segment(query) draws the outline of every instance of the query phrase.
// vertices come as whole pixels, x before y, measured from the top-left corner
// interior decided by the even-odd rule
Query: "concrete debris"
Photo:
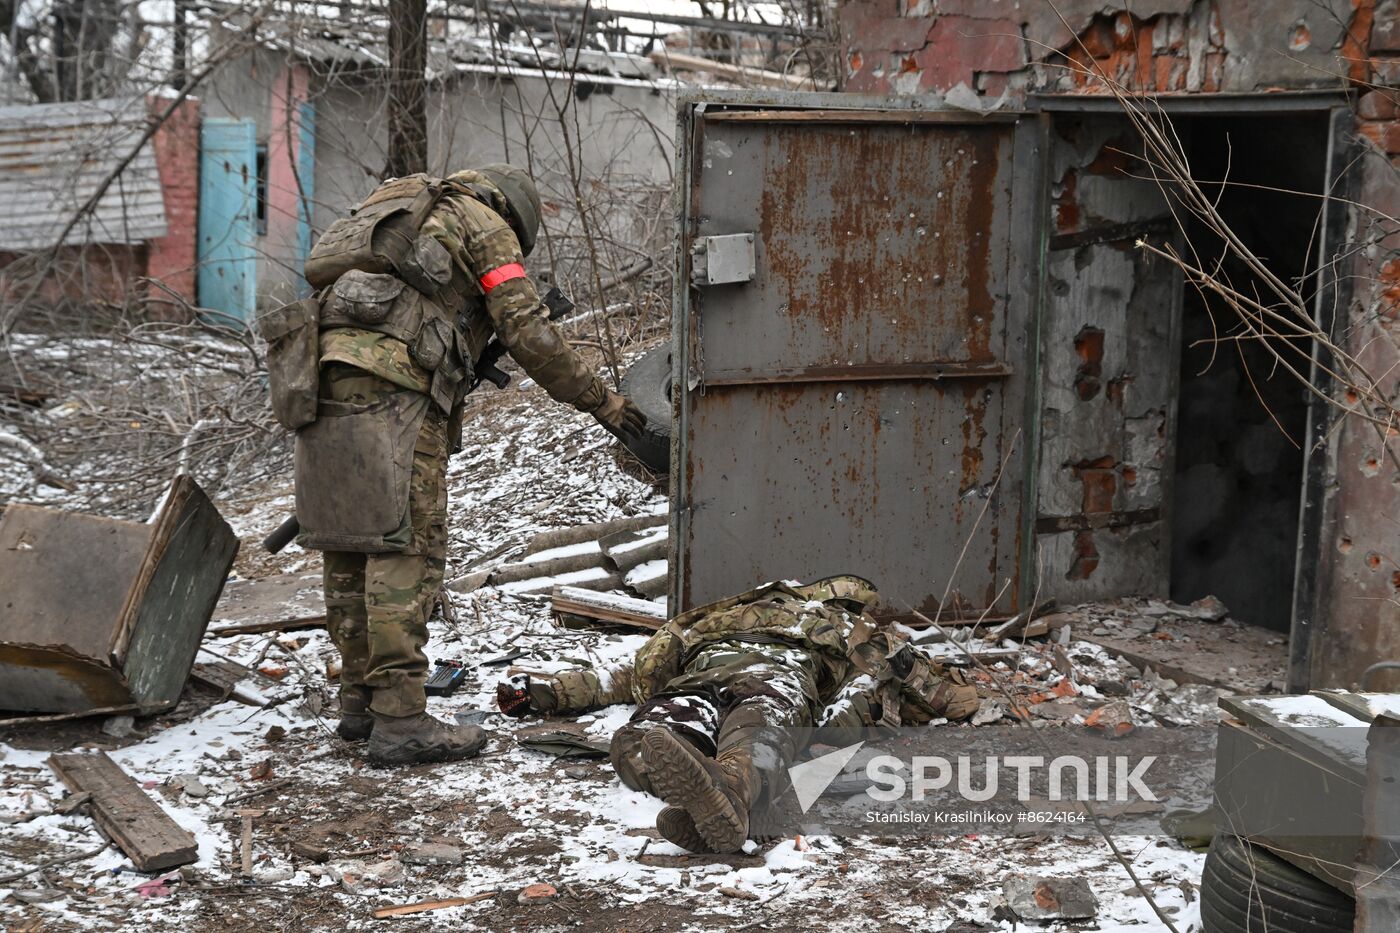
[[[454,865],[461,864],[465,856],[464,850],[457,846],[441,843],[426,842],[407,845],[399,855],[404,863],[414,865]]]
[[[366,894],[381,888],[397,886],[405,881],[406,873],[403,863],[395,858],[381,861],[365,861],[349,860],[333,863],[330,867],[332,877],[338,880],[344,890],[352,894]]]
[[[181,774],[172,779],[171,786],[180,791],[187,796],[198,799],[204,798],[210,795],[211,791],[200,779],[198,775],[192,774]]]
[[[135,733],[134,722],[134,717],[130,715],[111,716],[103,723],[101,730],[104,734],[119,739],[128,737]]]
[[[1003,890],[1007,906],[1020,920],[1075,920],[1093,918],[1097,913],[1098,901],[1084,878],[1058,878],[1012,875],[1003,880]]]

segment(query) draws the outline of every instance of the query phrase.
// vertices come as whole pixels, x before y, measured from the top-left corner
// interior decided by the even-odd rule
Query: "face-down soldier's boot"
[[[486,742],[487,734],[477,725],[458,726],[445,724],[425,712],[403,717],[391,717],[376,712],[372,714],[374,722],[368,745],[368,759],[379,764],[400,765],[451,761],[474,757]]]
[[[652,791],[669,805],[658,818],[658,828],[668,840],[691,850],[725,853],[740,851],[748,838],[750,811],[759,782],[747,751],[741,747],[725,749],[718,759],[711,759],[666,728],[651,729],[642,736],[642,759]],[[704,843],[705,849],[694,848],[695,835]]]
[[[341,685],[340,694],[340,717],[336,727],[336,734],[342,739],[349,742],[364,741],[370,737],[374,722],[369,710],[370,692],[366,687]]]

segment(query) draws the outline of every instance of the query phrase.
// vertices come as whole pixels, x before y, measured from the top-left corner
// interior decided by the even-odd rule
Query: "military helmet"
[[[872,582],[856,575],[840,575],[825,578],[803,586],[795,587],[796,591],[807,598],[823,602],[835,602],[855,612],[862,612],[878,603],[879,596],[875,586]]]
[[[542,211],[541,201],[535,183],[523,169],[504,163],[494,163],[478,168],[478,173],[499,189],[506,201],[511,215],[508,219],[519,240],[523,253],[527,256],[531,253],[536,242]]]

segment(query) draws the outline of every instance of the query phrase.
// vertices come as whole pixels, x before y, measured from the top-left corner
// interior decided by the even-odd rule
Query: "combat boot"
[[[651,785],[657,795],[667,803],[688,813],[699,836],[712,851],[722,853],[739,852],[748,838],[749,812],[754,794],[751,766],[744,755],[731,755],[726,762],[708,758],[666,729],[653,729],[642,736],[642,758]]]
[[[368,688],[342,686],[340,692],[340,716],[335,733],[342,739],[349,742],[364,741],[370,737],[374,723],[369,711],[370,695]]]
[[[711,849],[697,830],[694,820],[688,812],[678,807],[668,806],[661,810],[656,819],[656,827],[664,839],[690,852],[705,854],[712,853]]]
[[[455,726],[441,722],[425,712],[405,717],[389,717],[376,712],[372,714],[374,722],[367,753],[370,760],[378,764],[397,765],[441,762],[465,759],[475,756],[486,742],[487,734],[477,725]]]

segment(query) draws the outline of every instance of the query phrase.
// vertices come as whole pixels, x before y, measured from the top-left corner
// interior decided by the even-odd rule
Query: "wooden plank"
[[[213,628],[208,631],[207,637],[230,637],[249,634],[263,634],[273,632],[283,632],[322,628],[326,626],[326,615],[313,615],[291,619],[243,623],[226,625]]]
[[[187,475],[175,478],[156,521],[149,545],[112,639],[111,655],[127,679],[133,700],[149,711],[168,709],[177,703],[239,547],[239,540],[197,483]]]
[[[552,606],[554,613],[610,624],[630,626],[646,631],[656,631],[668,622],[666,611],[660,606],[649,601],[611,594],[601,595],[592,591],[568,586],[560,586],[553,589]]]
[[[1313,690],[1310,694],[1322,699],[1340,710],[1370,723],[1379,715],[1400,716],[1400,694],[1388,693],[1360,693],[1338,690]]]
[[[177,825],[139,785],[102,751],[93,754],[65,753],[52,755],[46,763],[72,792],[91,794],[90,812],[98,826],[132,861],[139,871],[156,872],[195,861],[197,857],[197,845],[193,836]]]
[[[455,897],[432,900],[409,904],[395,905],[376,908],[373,912],[374,919],[385,919],[471,904],[497,896],[498,891],[488,891],[465,897]]]

